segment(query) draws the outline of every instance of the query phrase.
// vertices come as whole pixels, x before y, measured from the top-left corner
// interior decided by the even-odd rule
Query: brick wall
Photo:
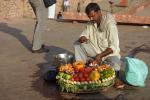
[[[30,5],[28,2],[28,0],[0,0],[0,20],[1,18],[5,18],[22,17],[34,17],[34,14]],[[89,2],[97,2],[101,4],[102,4],[102,8],[104,8],[103,5],[104,5],[108,8],[108,3],[107,6],[105,5],[106,3],[107,1],[107,4],[109,0],[68,0],[70,1],[70,7],[69,11],[72,12],[76,12],[77,8],[77,3],[80,1],[81,3],[81,12],[84,12],[84,10],[86,6]],[[139,10],[142,5],[145,6],[150,5],[150,0],[135,0],[135,1],[140,3],[136,3],[135,7],[133,7],[132,2],[134,5],[133,0],[130,5],[132,5],[131,7],[127,7],[127,13],[126,13],[123,11],[122,11],[124,14],[132,14],[136,12],[136,10]],[[57,12],[62,11],[63,0],[57,0],[56,9],[56,13],[59,13]],[[115,2],[119,2],[121,0],[115,0]],[[127,0],[129,1],[131,0]]]
[[[21,17],[34,17],[34,15],[29,3],[28,4],[28,0],[0,0],[0,18],[6,18]],[[87,3],[92,2],[100,1],[102,0],[70,0],[70,9],[68,10],[72,11],[76,11],[77,7],[77,3],[80,1],[81,3],[81,8],[82,12],[83,10],[87,4]],[[56,13],[60,11],[62,11],[63,0],[57,0],[56,9]]]
[[[22,9],[23,5],[22,1],[18,0],[0,0],[0,17],[3,18],[18,17],[24,13],[22,11],[23,7]]]
[[[8,18],[21,17],[26,16],[24,17],[29,16],[31,16],[29,17],[34,16],[33,12],[29,4],[28,5],[28,0],[0,0],[0,18]]]

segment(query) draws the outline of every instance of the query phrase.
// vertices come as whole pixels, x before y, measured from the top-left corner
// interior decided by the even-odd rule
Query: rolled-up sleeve
[[[86,27],[82,32],[79,37],[84,36],[88,39],[89,39],[89,32],[90,34],[89,29],[89,25],[86,26]]]

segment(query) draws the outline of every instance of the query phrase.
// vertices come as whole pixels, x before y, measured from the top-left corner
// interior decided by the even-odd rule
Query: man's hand
[[[81,43],[87,42],[88,39],[84,36],[81,36],[78,41]]]
[[[101,64],[102,60],[102,56],[99,54],[95,57],[95,61],[99,63],[97,64]]]
[[[96,55],[95,59],[100,65],[102,62],[102,58],[107,56],[108,55],[113,53],[113,50],[111,48],[107,48],[106,50],[101,53]]]

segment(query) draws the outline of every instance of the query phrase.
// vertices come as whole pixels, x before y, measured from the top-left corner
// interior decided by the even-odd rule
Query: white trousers
[[[30,5],[31,3],[31,7],[32,7],[36,17],[36,22],[34,30],[32,45],[32,50],[36,50],[40,49],[43,43],[42,42],[42,35],[45,31],[47,27],[48,21],[48,10],[45,6],[43,0],[29,0]]]

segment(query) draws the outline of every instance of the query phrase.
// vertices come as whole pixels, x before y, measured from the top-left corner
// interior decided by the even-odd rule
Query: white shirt
[[[69,6],[70,4],[69,5],[69,0],[65,0],[64,3],[65,6]]]
[[[89,39],[89,40],[96,52],[98,54],[102,52],[107,48],[111,48],[113,51],[113,53],[107,56],[118,56],[120,59],[120,53],[119,55],[120,50],[119,45],[118,30],[116,25],[116,21],[115,21],[113,16],[112,15],[107,13],[107,14],[102,15],[102,19],[99,27],[97,27],[97,24],[89,23],[86,27],[86,28],[79,37],[84,36],[88,39]]]

